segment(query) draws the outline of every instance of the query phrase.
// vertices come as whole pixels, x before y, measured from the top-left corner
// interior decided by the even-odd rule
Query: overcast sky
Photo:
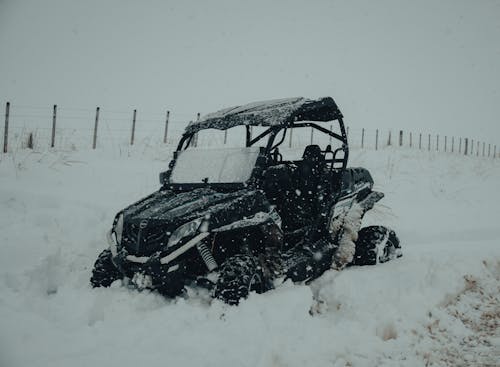
[[[208,1],[0,0],[0,100],[3,106],[8,99],[13,105],[42,106],[57,105],[87,108],[98,106],[119,109],[137,108],[142,111],[161,112],[167,109],[186,118],[198,111],[205,113],[224,107],[259,100],[296,96],[315,97],[330,95],[336,99],[349,124],[356,127],[377,128],[391,127],[476,137],[498,144],[500,135],[500,0],[374,1],[369,0],[291,1]]]

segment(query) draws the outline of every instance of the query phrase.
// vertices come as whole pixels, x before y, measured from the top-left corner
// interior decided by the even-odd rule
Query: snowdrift
[[[354,366],[495,365],[500,359],[500,249],[499,206],[500,161],[411,150],[352,151],[350,166],[366,166],[374,176],[376,187],[387,196],[364,220],[364,225],[385,223],[397,231],[403,245],[404,257],[376,267],[354,267],[341,272],[330,271],[308,286],[288,283],[264,295],[253,294],[238,307],[227,306],[194,289],[188,291],[189,297],[168,300],[149,292],[138,292],[116,284],[109,289],[90,289],[89,278],[93,262],[105,245],[105,234],[116,211],[158,188],[158,173],[166,168],[171,152],[158,149],[136,147],[118,151],[68,152],[37,152],[19,151],[0,157],[0,366],[227,366]]]

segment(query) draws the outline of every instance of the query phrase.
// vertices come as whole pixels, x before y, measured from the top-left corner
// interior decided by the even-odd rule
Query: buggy
[[[289,279],[295,282],[309,282],[330,268],[341,269],[347,266],[377,264],[401,256],[400,243],[394,231],[382,226],[360,227],[363,216],[384,195],[373,190],[373,179],[365,168],[348,168],[349,147],[342,114],[331,97],[316,100],[293,98],[252,103],[215,112],[187,125],[166,172],[160,173],[160,189],[117,213],[107,237],[109,245],[96,259],[91,278],[92,287],[110,286],[115,280],[124,279],[138,289],[154,289],[170,298],[182,294],[187,285],[208,287],[213,297],[235,305],[252,291],[261,293],[273,288],[280,280]],[[299,157],[287,157],[287,153],[298,151],[291,148],[293,136],[300,144],[304,135],[296,132],[305,128],[311,135],[310,145],[304,144]],[[227,140],[235,139],[235,130],[244,131],[234,147]],[[220,133],[224,134],[224,145],[213,147]],[[324,145],[312,144],[314,131],[317,135],[316,140]]]

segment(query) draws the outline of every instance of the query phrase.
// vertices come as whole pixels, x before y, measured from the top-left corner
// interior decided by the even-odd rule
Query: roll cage
[[[338,149],[332,150],[330,143],[323,152],[325,156],[325,163],[329,164],[332,169],[336,168],[344,170],[347,166],[349,151],[346,130],[342,118],[336,120],[339,126],[340,134],[334,132],[319,125],[315,121],[307,122],[294,122],[288,125],[271,126],[252,139],[250,125],[245,125],[246,131],[246,147],[251,147],[268,136],[268,140],[263,153],[268,156],[274,156],[274,160],[281,163],[296,163],[301,161],[282,161],[278,148],[284,141],[288,131],[297,128],[309,127],[322,133],[327,135],[333,139],[340,141],[342,145]],[[184,133],[177,147],[176,151],[181,151],[187,149],[191,144],[197,133],[198,132],[189,132]],[[277,140],[281,132],[282,136]],[[341,158],[338,154],[342,154]],[[340,163],[340,167],[336,166]]]

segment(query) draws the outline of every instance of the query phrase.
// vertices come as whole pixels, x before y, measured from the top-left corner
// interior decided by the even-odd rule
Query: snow
[[[245,148],[193,148],[182,151],[178,156],[171,178],[171,182],[179,184],[188,183],[201,183],[206,179],[211,183],[244,183],[249,179],[253,170],[260,151],[259,147],[249,147]]]
[[[368,167],[375,179],[375,188],[387,194],[365,218],[364,225],[386,224],[397,231],[403,247],[403,258],[373,267],[352,267],[339,272],[331,270],[309,285],[295,285],[289,282],[263,295],[253,294],[237,308],[210,299],[204,291],[191,289],[188,297],[169,300],[149,291],[138,292],[116,283],[109,289],[90,289],[89,282],[91,267],[100,251],[106,246],[105,235],[117,211],[156,189],[158,173],[166,169],[171,152],[158,148],[136,147],[114,151],[34,152],[19,150],[0,157],[0,366],[172,366],[460,366],[499,365],[500,245],[498,182],[500,178],[500,161],[440,153],[419,152],[415,150],[352,151],[350,165]]]

